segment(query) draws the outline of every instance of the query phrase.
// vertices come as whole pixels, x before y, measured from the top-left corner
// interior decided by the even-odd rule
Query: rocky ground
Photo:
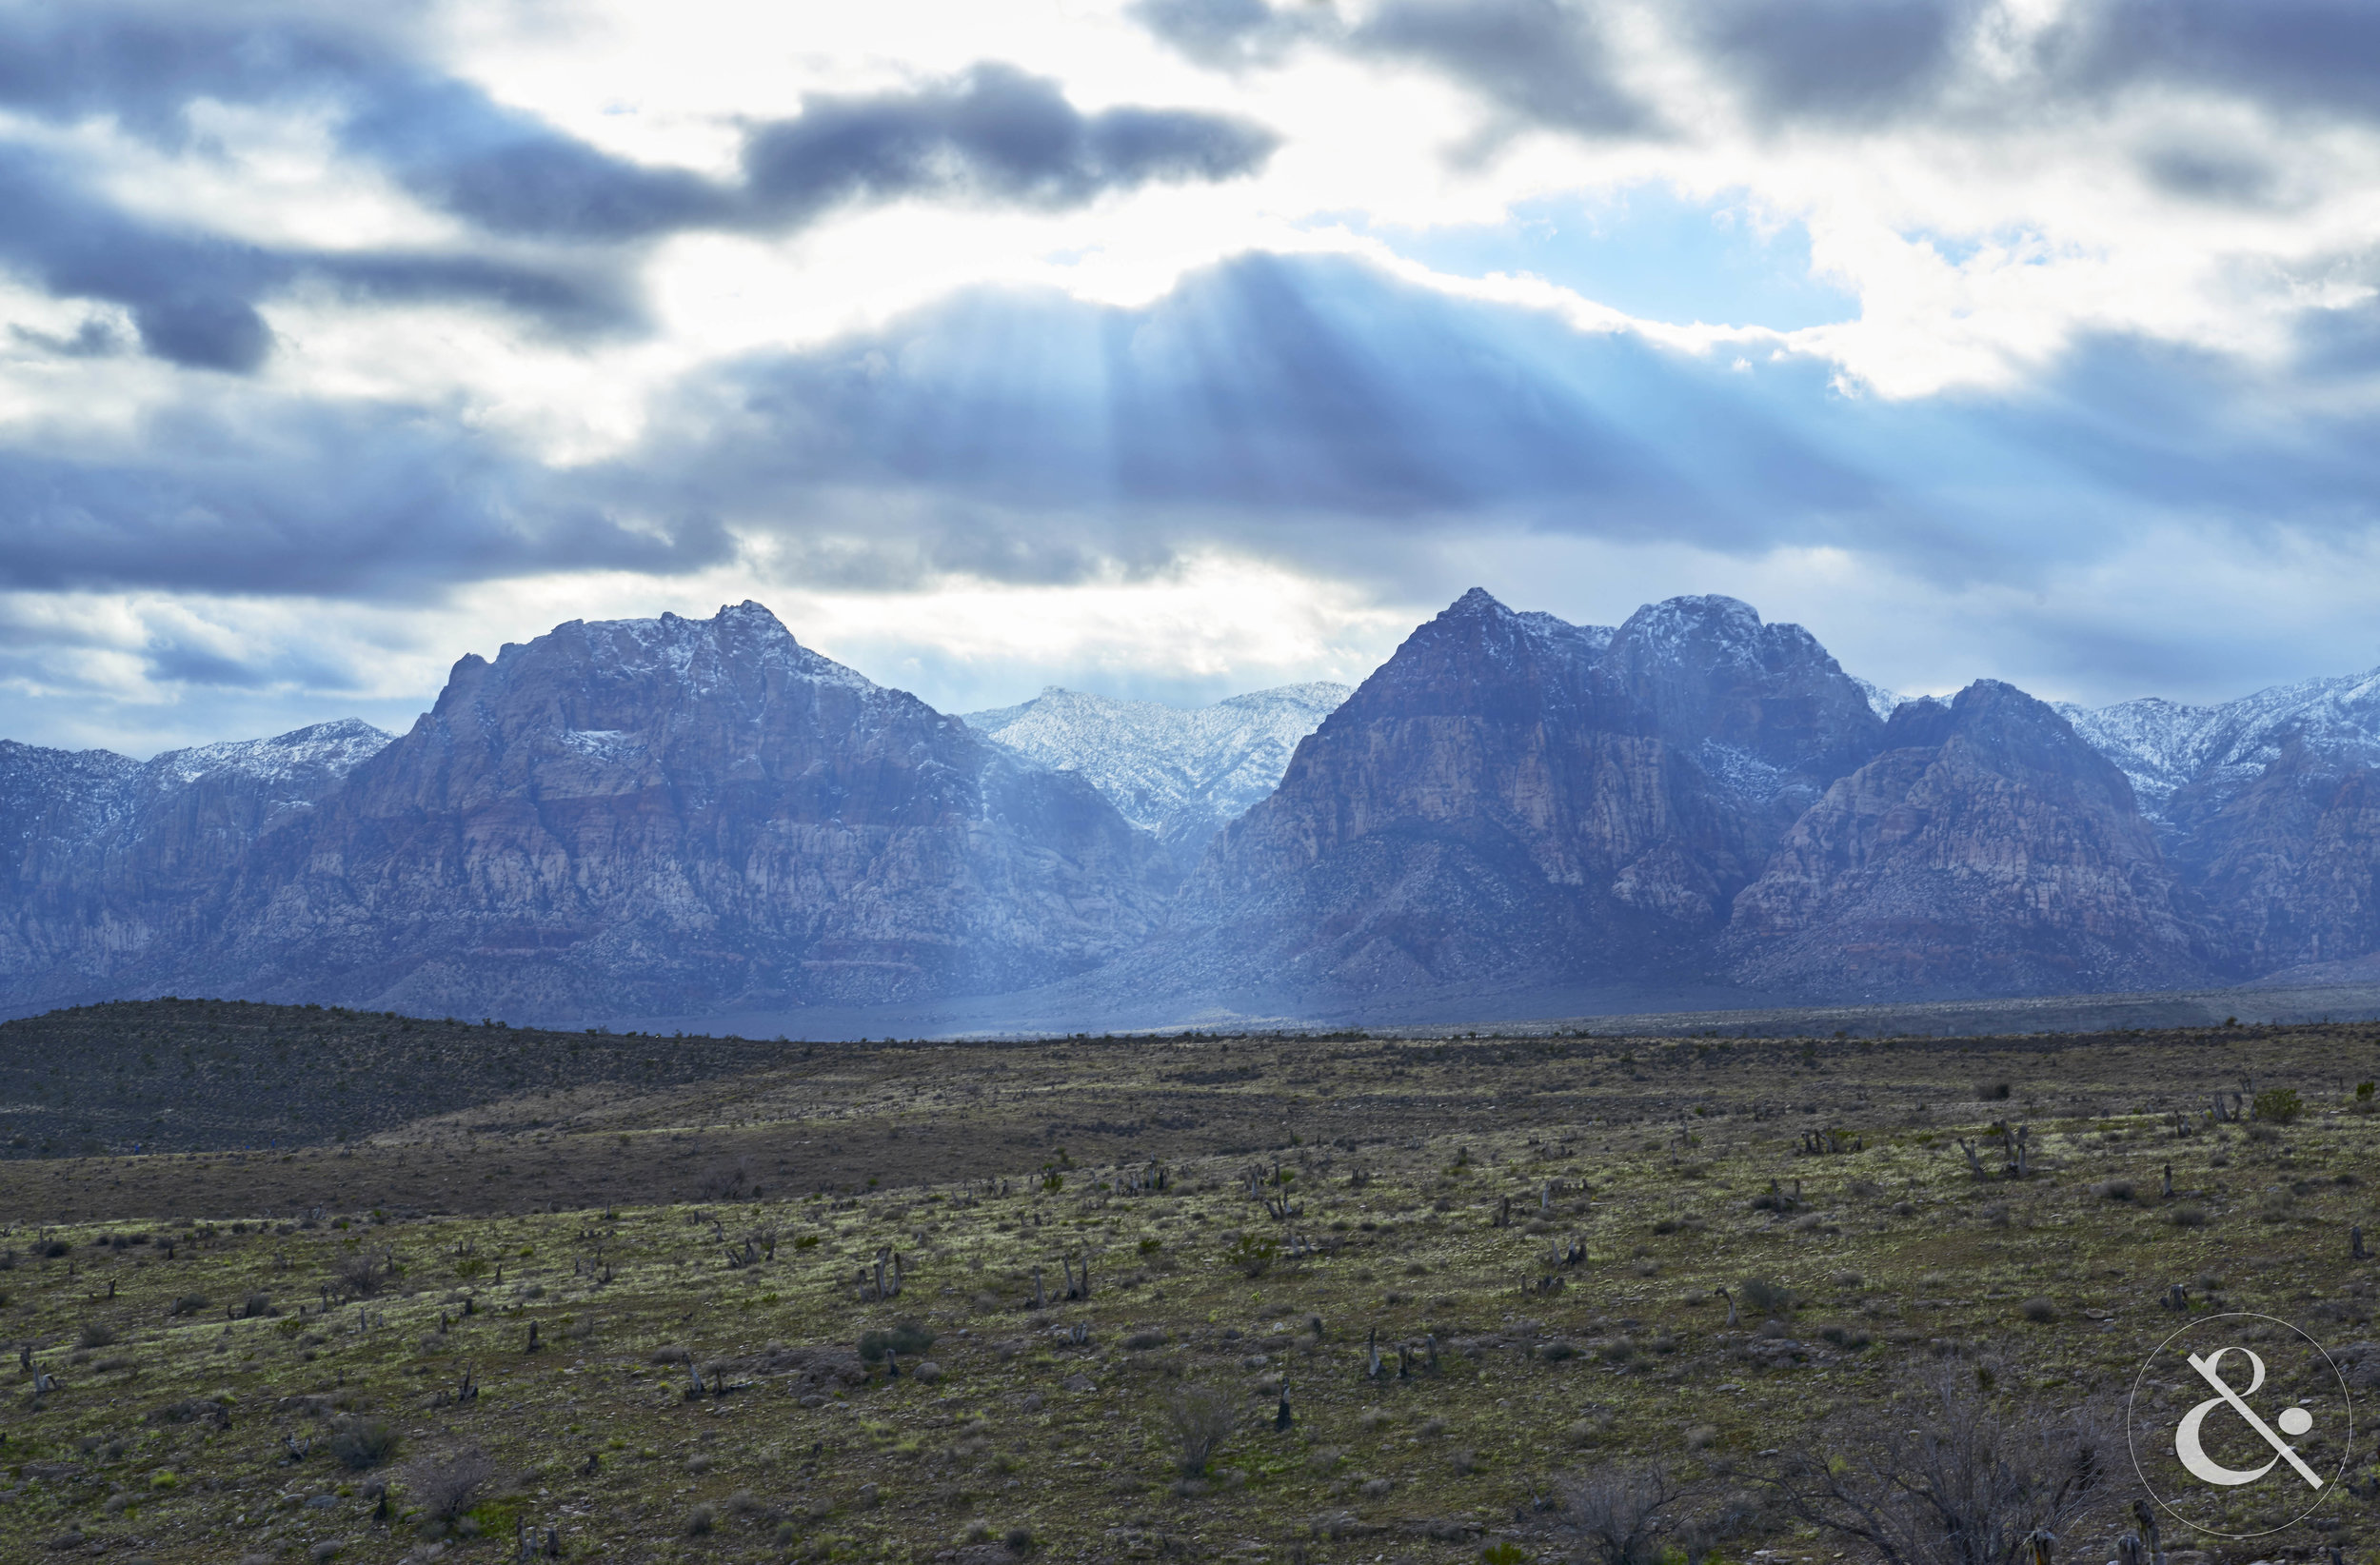
[[[1947,1371],[2009,1420],[2113,1399],[2179,1318],[2157,1299],[2179,1281],[2192,1311],[2266,1310],[2344,1349],[2368,1336],[2372,1267],[2350,1257],[2380,1118],[2356,1112],[2355,1085],[2380,1066],[2380,1030],[2313,1026],[1976,1040],[1180,1039],[835,1048],[666,1087],[528,1077],[521,1093],[334,1142],[274,1152],[22,1159],[0,1165],[0,1331],[24,1346],[0,1425],[0,1555],[207,1561],[515,1557],[520,1538],[597,1560],[1478,1560],[1507,1565],[1574,1553],[1575,1481],[1651,1467],[1696,1487],[1692,1552],[1773,1565],[1860,1555],[1799,1524],[1762,1479],[1808,1443],[1859,1438],[1926,1374]],[[2315,1522],[2211,1559],[2302,1557],[2380,1536],[2366,1501],[2342,1485]],[[1976,1179],[1960,1148],[1998,1121],[2028,1127],[2029,1177]],[[2211,1093],[2290,1089],[2303,1111],[2288,1120],[2208,1124]],[[2111,1557],[2112,1513],[2070,1530],[2061,1560]],[[1184,1441],[1205,1408],[1221,1436],[1204,1461]]]

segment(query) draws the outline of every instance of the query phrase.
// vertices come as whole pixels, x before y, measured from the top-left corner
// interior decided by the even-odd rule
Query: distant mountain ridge
[[[1049,686],[1036,699],[1013,706],[963,715],[968,726],[1042,766],[1080,773],[1107,798],[1131,823],[1157,836],[1186,870],[1219,829],[1274,790],[1298,743],[1350,694],[1347,685],[1316,682],[1247,693],[1200,708],[1180,708],[1150,702],[1122,701]]]
[[[2152,696],[2091,710],[2067,703],[2057,708],[2088,741],[2126,772],[2149,815],[2163,819],[2176,794],[2193,786],[2227,800],[2256,781],[2292,742],[2328,760],[2357,765],[2380,764],[2380,668],[2361,674],[2311,680],[2269,688],[2227,703],[2192,706]]]
[[[1438,999],[1479,1015],[1585,995],[1848,1001],[2185,987],[2272,975],[2380,969],[2380,675],[2310,681],[2216,705],[2053,706],[1988,680],[1945,700],[1896,697],[1847,673],[1812,635],[1721,596],[1670,598],[1606,628],[1513,609],[1476,588],[1418,628],[1360,686],[1293,685],[1186,710],[1053,689],[1020,706],[951,718],[804,647],[757,603],[711,617],[578,623],[456,665],[434,708],[400,737],[350,721],[136,761],[0,743],[0,1004],[15,1011],[113,996],[208,993],[547,1021],[717,1015],[863,1014],[1016,997],[1044,1024],[1237,1015],[1346,1017]]]

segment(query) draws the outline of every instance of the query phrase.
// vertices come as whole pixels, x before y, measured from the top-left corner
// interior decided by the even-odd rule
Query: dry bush
[[[1641,1468],[1611,1467],[1573,1477],[1562,1483],[1556,1528],[1576,1539],[1578,1555],[1598,1565],[1653,1565],[1662,1556],[1669,1539],[1684,1526],[1689,1509],[1703,1496],[1699,1486],[1680,1482],[1658,1464]]]
[[[2095,1406],[2058,1410],[2017,1401],[1993,1402],[1948,1366],[1936,1367],[1900,1405],[1835,1439],[1820,1432],[1783,1458],[1768,1478],[1777,1497],[1792,1515],[1868,1552],[1884,1565],[2012,1565],[2025,1540],[2038,1531],[2073,1535],[2114,1495],[2119,1474],[2131,1470],[2122,1434]]]
[[[1739,1284],[1738,1293],[1748,1311],[1755,1314],[1781,1316],[1790,1312],[1793,1305],[1793,1295],[1788,1288],[1773,1280],[1758,1277],[1748,1277]]]
[[[328,1447],[334,1458],[351,1470],[364,1471],[383,1465],[393,1457],[401,1442],[399,1432],[385,1418],[350,1416],[339,1418],[328,1435]]]
[[[469,1509],[474,1496],[493,1478],[496,1466],[485,1451],[477,1447],[467,1447],[438,1459],[418,1464],[407,1473],[406,1486],[410,1497],[419,1502],[427,1519],[448,1524]]]
[[[1213,1386],[1192,1383],[1180,1388],[1167,1398],[1163,1415],[1164,1424],[1175,1444],[1177,1471],[1186,1479],[1203,1475],[1212,1457],[1238,1426],[1239,1413],[1229,1394]]]

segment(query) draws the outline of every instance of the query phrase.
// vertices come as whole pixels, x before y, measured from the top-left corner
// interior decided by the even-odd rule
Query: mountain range
[[[2380,956],[2380,674],[2306,682],[2211,707],[2146,700],[2088,711],[1983,680],[1947,699],[1894,697],[1847,674],[1809,633],[1722,596],[1669,599],[1607,628],[1514,610],[1476,589],[1421,626],[1361,686],[1290,685],[1189,711],[1052,688],[1018,706],[951,717],[807,649],[757,603],[697,619],[577,623],[455,665],[434,707],[400,737],[350,721],[137,761],[0,742],[0,1007],[15,1013],[108,997],[195,992],[560,1023],[714,1016],[948,1015],[1150,1024],[1201,1014],[1336,1019],[1435,1000],[1482,1018],[1609,1000],[1839,1001],[2170,988],[2293,974],[2358,976]]]

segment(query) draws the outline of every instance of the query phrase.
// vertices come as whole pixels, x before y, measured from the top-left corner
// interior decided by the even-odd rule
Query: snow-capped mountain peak
[[[1201,708],[1180,708],[1151,702],[1119,700],[1053,686],[1019,705],[964,714],[964,723],[1000,744],[1043,766],[1081,773],[1132,823],[1156,834],[1186,865],[1219,828],[1273,791],[1299,743],[1351,693],[1346,685],[1316,682],[1242,694]]]
[[[2129,776],[2145,814],[2162,819],[2179,790],[2199,783],[2220,802],[2258,778],[2292,739],[2319,757],[2348,765],[2380,764],[2380,669],[2274,686],[2228,703],[2195,706],[2152,696],[2095,709],[2061,703],[2057,708],[2083,737]]]

